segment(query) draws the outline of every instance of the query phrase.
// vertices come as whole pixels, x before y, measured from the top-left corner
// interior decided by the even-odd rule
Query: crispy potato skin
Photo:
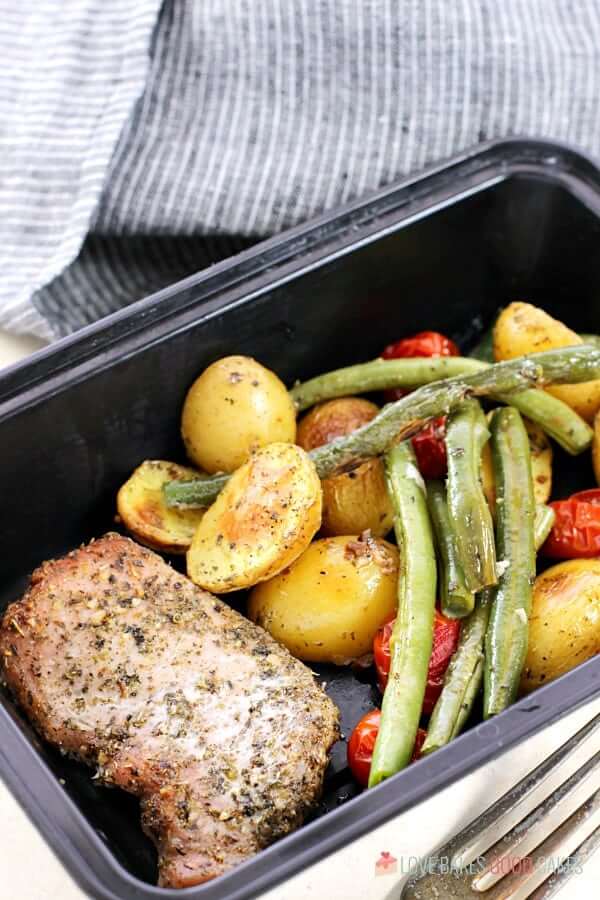
[[[149,460],[142,463],[120,489],[117,496],[117,512],[128,531],[141,543],[153,549],[168,553],[177,554],[184,554],[191,544],[194,533],[204,514],[204,510],[168,508],[163,500],[162,487],[168,481],[179,480],[183,481],[198,478],[201,473],[194,469],[163,460]]]
[[[545,504],[550,498],[552,487],[552,471],[553,451],[550,441],[541,427],[527,419],[523,419],[528,434],[531,452],[532,473],[535,502],[540,505]],[[495,486],[491,448],[488,441],[482,452],[482,466],[481,473],[483,489],[492,512],[495,508]]]
[[[348,434],[372,420],[378,412],[378,407],[373,403],[365,399],[357,397],[346,397],[327,401],[314,407],[299,421],[297,435],[297,443],[308,451],[328,443],[337,438]]]
[[[582,559],[563,562],[548,569],[536,579],[533,592],[533,602],[529,628],[529,646],[521,681],[521,692],[527,693],[563,674],[593,656],[600,651],[600,559]]]
[[[304,450],[293,444],[273,443],[258,451],[234,473],[217,499],[208,509],[196,531],[187,556],[187,572],[192,581],[205,589],[221,593],[247,588],[276,574],[289,565],[306,549],[321,524],[322,502],[321,484],[314,465]]]
[[[344,664],[371,652],[375,632],[384,620],[395,611],[397,604],[398,548],[385,541],[372,538],[360,539],[355,536],[336,536],[315,541],[292,566],[274,578],[255,587],[249,598],[248,615],[288,648],[293,655],[305,661]]]
[[[500,315],[494,328],[493,336],[494,356],[497,361],[507,360],[526,354],[582,344],[581,337],[561,322],[540,309],[528,303],[514,302],[505,308]],[[600,379],[575,385],[560,385],[547,388],[548,392],[565,402],[587,421],[591,422],[600,407]]]
[[[208,473],[231,472],[243,464],[253,452],[273,442],[294,442],[296,438],[296,418],[294,406],[285,386],[275,374],[250,357],[231,356],[216,361],[203,372],[190,388],[183,406],[181,428],[182,436],[189,458]]]
[[[349,472],[323,480],[323,513],[322,532],[326,535],[347,535],[370,530],[375,537],[381,537],[389,532],[393,524],[393,512],[387,491],[383,466],[381,459],[371,459]],[[298,424],[297,443],[308,451],[350,433],[370,421],[378,413],[378,407],[369,401],[358,397],[348,397],[329,401],[314,407]]]

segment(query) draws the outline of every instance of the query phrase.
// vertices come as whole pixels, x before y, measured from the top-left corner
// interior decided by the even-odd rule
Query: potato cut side
[[[191,544],[194,533],[205,513],[205,509],[180,509],[168,507],[164,502],[162,490],[164,484],[170,481],[178,480],[185,481],[201,477],[202,473],[194,469],[163,460],[150,460],[142,463],[121,488],[117,496],[117,511],[125,527],[137,540],[149,547],[165,552],[184,554]]]
[[[234,473],[217,499],[204,515],[187,555],[188,576],[198,585],[213,592],[222,593],[248,588],[277,574],[293,562],[306,548],[321,525],[322,501],[321,484],[314,465],[305,451],[293,444],[273,443],[257,452]]]

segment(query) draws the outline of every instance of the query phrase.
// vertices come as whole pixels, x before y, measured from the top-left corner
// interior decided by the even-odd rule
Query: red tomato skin
[[[392,615],[383,623],[377,631],[374,638],[373,647],[374,663],[377,675],[377,680],[379,689],[383,694],[388,679],[390,664],[390,651],[389,647],[391,634],[396,615]]]
[[[600,488],[593,488],[577,492],[571,495],[570,500],[574,500],[588,502],[594,505],[600,505]]]
[[[429,479],[437,479],[444,478],[447,472],[447,458],[445,442],[447,416],[442,416],[431,421],[419,432],[412,439],[412,445],[416,456],[419,469],[423,477]]]
[[[387,346],[381,355],[385,359],[421,357],[460,356],[460,351],[456,343],[439,332],[433,331],[422,331],[414,335],[400,340]]]
[[[543,554],[548,557],[557,559],[592,558],[600,555],[600,490],[579,491],[567,500],[555,501],[548,505],[555,511],[556,519],[552,529],[542,549]]]
[[[373,751],[379,728],[381,714],[379,709],[374,709],[361,718],[353,730],[348,743],[347,750],[348,764],[355,779],[365,788],[368,784]]]
[[[428,677],[423,703],[423,713],[430,715],[443,689],[444,677],[450,661],[457,647],[460,635],[460,621],[455,619],[449,619],[436,610],[435,615],[432,652],[429,660]]]
[[[380,725],[381,713],[379,709],[374,709],[361,718],[353,730],[348,743],[347,750],[348,765],[360,785],[367,788],[373,751]],[[419,728],[416,736],[412,759],[414,761],[420,758],[421,750],[427,734],[425,730]]]
[[[421,751],[424,743],[427,736],[427,730],[420,728],[418,728],[415,740],[412,759],[411,761],[415,761],[421,758],[422,754]]]
[[[431,331],[422,331],[410,337],[402,339],[386,347],[381,355],[383,359],[423,357],[458,356],[460,351],[457,345],[451,340],[439,332]],[[400,388],[384,391],[386,402],[393,402],[405,396],[410,391]]]
[[[451,658],[457,647],[460,634],[460,621],[447,618],[436,609],[434,623],[433,643],[429,664],[427,683],[423,703],[423,711],[426,715],[431,713],[442,690],[445,673]],[[390,666],[390,653],[389,646],[394,620],[394,616],[380,627],[375,636],[373,650],[379,688],[383,692],[387,683]]]

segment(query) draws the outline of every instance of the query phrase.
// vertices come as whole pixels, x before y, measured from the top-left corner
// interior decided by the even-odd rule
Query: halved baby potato
[[[534,584],[530,617],[528,649],[521,680],[521,691],[526,693],[556,678],[600,652],[600,559],[574,559],[554,565],[538,576]]]
[[[552,470],[553,450],[549,439],[541,427],[536,423],[524,418],[523,421],[528,434],[530,447],[534,496],[536,504],[543,505],[549,500],[552,487]],[[491,510],[495,510],[495,486],[491,448],[489,442],[484,447],[482,454],[481,467],[482,486]]]
[[[493,330],[494,357],[496,361],[508,360],[522,355],[583,344],[582,338],[560,321],[555,319],[543,310],[531,304],[520,302],[513,302],[503,310],[497,320]],[[600,408],[600,379],[579,384],[550,386],[546,390],[567,404],[589,423]]]
[[[394,545],[366,534],[361,536],[337,536],[314,541],[293,565],[275,577],[255,587],[251,593],[248,606],[248,616],[264,628],[296,657],[305,661],[346,664],[371,652],[375,633],[382,623],[395,612],[397,606],[398,550]]]
[[[322,533],[326,535],[338,535],[359,534],[368,529],[374,537],[381,537],[388,533],[393,525],[393,510],[386,486],[383,464],[380,458],[372,458],[350,471],[323,480],[323,510]],[[348,434],[372,420],[378,412],[378,407],[370,401],[357,397],[346,397],[325,402],[315,407],[303,417],[298,426],[297,443],[308,451]]]
[[[273,443],[257,452],[233,474],[216,500],[207,510],[195,534],[187,556],[187,573],[193,582],[210,591],[221,593],[247,588],[275,575],[293,562],[307,547],[321,524],[322,500],[321,484],[313,462],[303,449],[293,444]]]
[[[205,512],[205,509],[180,509],[168,507],[164,502],[162,490],[164,484],[170,481],[185,481],[199,478],[203,474],[194,469],[163,460],[150,460],[142,463],[120,489],[117,496],[117,511],[123,523],[129,532],[143,544],[157,550],[169,553],[182,554],[188,550],[195,532]]]

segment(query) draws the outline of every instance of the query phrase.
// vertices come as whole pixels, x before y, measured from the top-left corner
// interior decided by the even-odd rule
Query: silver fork
[[[600,715],[594,718],[534,770],[447,844],[426,860],[409,880],[402,891],[401,900],[446,900],[450,898],[478,900],[546,900],[557,892],[566,879],[578,871],[583,862],[600,844]]]

